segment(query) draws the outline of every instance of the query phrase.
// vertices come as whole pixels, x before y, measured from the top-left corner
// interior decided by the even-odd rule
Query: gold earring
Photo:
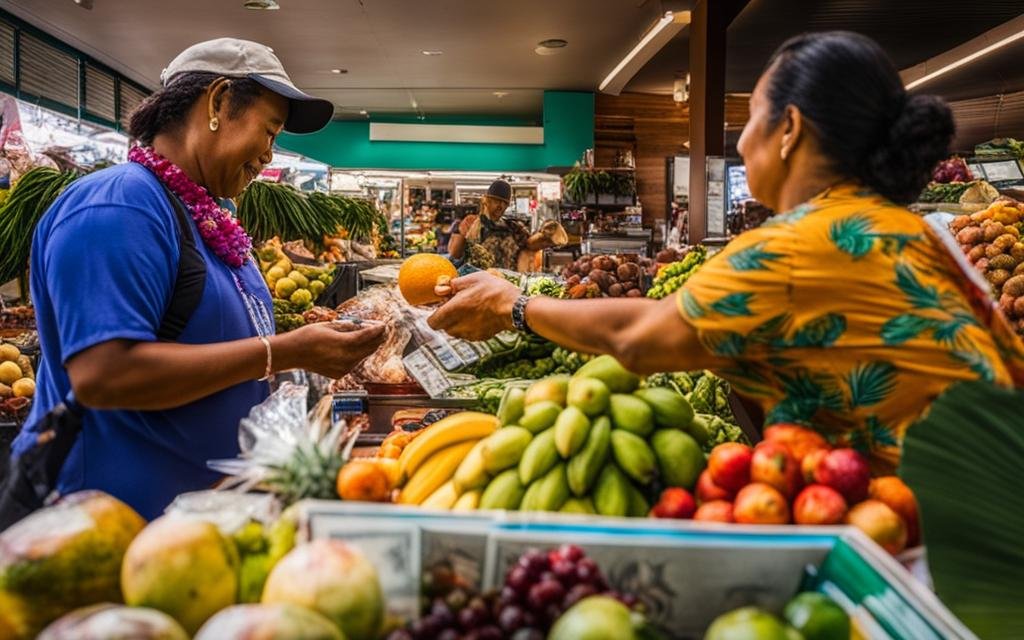
[[[784,147],[780,149],[780,158],[784,163],[787,159],[788,153],[786,148]]]
[[[210,119],[209,123],[209,127],[210,131],[215,132],[219,129],[219,118],[215,116]]]

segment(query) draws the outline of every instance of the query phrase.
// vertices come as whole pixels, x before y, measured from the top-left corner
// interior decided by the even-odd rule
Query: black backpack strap
[[[183,205],[178,198],[164,187],[174,210],[179,233],[179,259],[174,288],[157,333],[157,338],[162,341],[175,341],[180,336],[192,315],[200,303],[205,289],[206,273],[206,265],[204,257],[198,249],[188,216]]]

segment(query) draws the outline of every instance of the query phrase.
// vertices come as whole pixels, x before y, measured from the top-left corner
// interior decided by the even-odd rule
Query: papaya
[[[195,640],[242,640],[259,637],[281,640],[344,640],[344,636],[331,620],[311,609],[292,604],[280,603],[278,604],[251,604],[237,605],[221,610],[204,624],[195,636]]]
[[[68,612],[83,606],[105,602],[123,603],[120,578],[122,560],[129,545],[145,525],[145,520],[127,505],[113,497],[99,491],[84,491],[68,495],[55,505],[37,511],[0,533],[0,601],[4,619],[0,626],[12,627],[16,638],[33,638],[45,626]]]
[[[82,640],[93,638],[108,640],[188,640],[189,636],[173,618],[159,611],[153,609],[107,604],[99,604],[75,610],[63,616],[45,628],[36,640]]]

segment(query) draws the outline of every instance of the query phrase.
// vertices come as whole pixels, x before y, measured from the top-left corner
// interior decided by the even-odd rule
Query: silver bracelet
[[[266,353],[266,367],[264,376],[258,380],[261,382],[269,381],[273,373],[272,351],[270,342],[268,338],[264,336],[259,336],[259,339],[265,347]]]

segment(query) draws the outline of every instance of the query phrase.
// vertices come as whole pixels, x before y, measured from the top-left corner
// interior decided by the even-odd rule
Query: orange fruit
[[[455,267],[450,261],[443,257],[435,254],[422,253],[411,256],[404,261],[399,271],[398,280],[399,290],[407,302],[412,305],[424,305],[443,301],[433,292],[440,278],[454,279],[458,275]]]
[[[357,459],[349,462],[342,467],[337,477],[337,491],[340,498],[344,500],[375,502],[382,502],[387,501],[391,488],[391,484],[387,473],[383,467],[371,461]]]
[[[872,479],[869,486],[869,497],[883,502],[899,515],[904,521],[907,527],[908,537],[908,546],[915,546],[919,541],[919,519],[916,499],[911,489],[897,476],[884,476]]]

